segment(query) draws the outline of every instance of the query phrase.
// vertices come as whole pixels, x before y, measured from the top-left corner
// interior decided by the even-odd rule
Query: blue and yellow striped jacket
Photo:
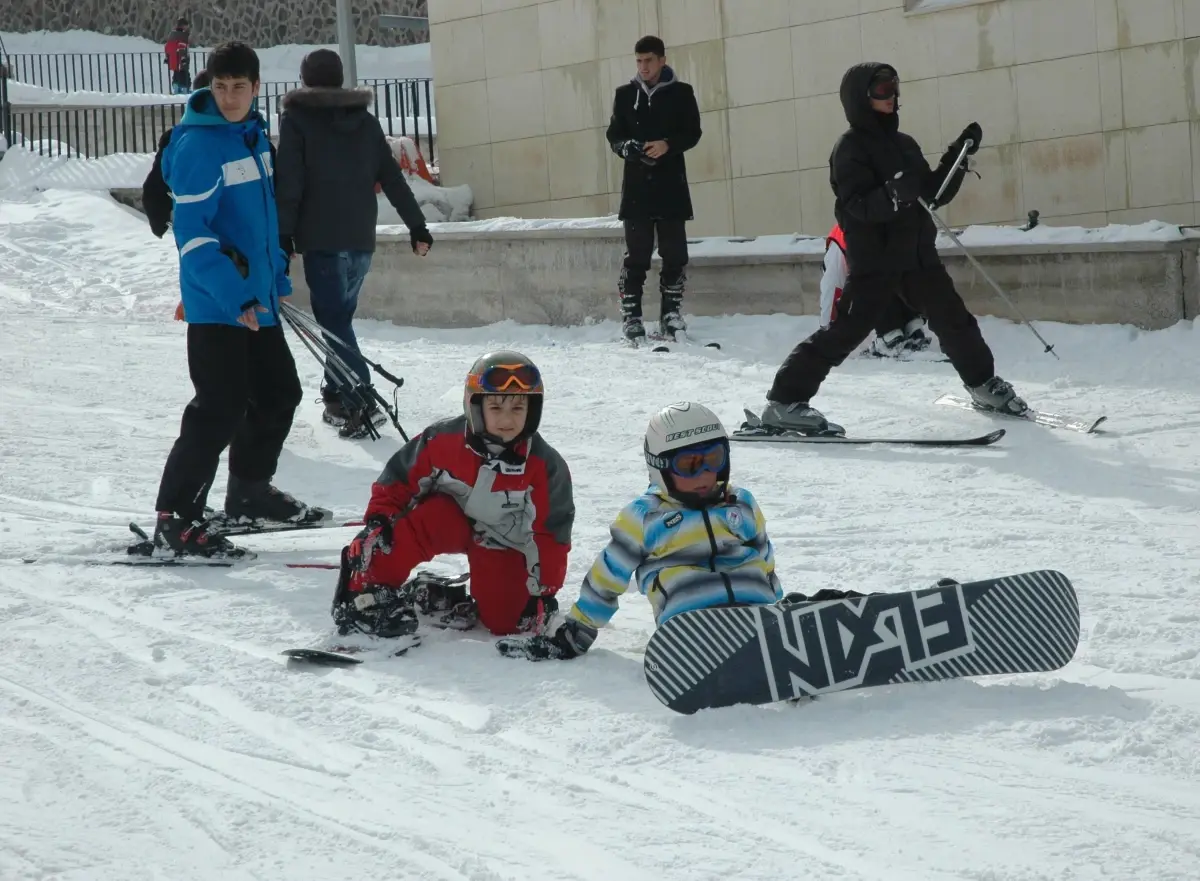
[[[680,612],[732,603],[761,604],[774,602],[783,596],[775,571],[773,546],[767,534],[764,517],[753,495],[747,489],[730,486],[725,501],[703,509],[687,508],[669,497],[658,487],[653,485],[621,511],[611,528],[611,541],[597,558],[584,580],[579,598],[568,614],[583,624],[596,628],[604,626],[617,610],[619,600],[633,576],[641,593],[649,597],[657,624]]]

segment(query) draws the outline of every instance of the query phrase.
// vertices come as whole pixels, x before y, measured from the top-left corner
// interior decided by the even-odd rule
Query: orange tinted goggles
[[[540,372],[530,364],[500,365],[489,367],[478,378],[479,387],[485,392],[494,394],[531,392],[538,390],[541,386]]]

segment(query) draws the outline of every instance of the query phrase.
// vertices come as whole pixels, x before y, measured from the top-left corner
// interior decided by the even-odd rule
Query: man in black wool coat
[[[625,160],[619,217],[624,223],[626,251],[618,285],[625,338],[635,343],[646,339],[642,313],[643,286],[650,268],[656,237],[662,263],[659,280],[661,303],[658,331],[668,340],[687,328],[681,313],[688,253],[685,223],[693,217],[684,153],[696,146],[702,135],[699,109],[692,86],[679,80],[667,62],[664,42],[656,36],[644,36],[635,45],[637,74],[630,82],[616,89],[607,139],[613,151]]]

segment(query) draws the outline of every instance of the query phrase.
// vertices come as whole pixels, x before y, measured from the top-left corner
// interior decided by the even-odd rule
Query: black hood
[[[373,91],[365,88],[348,89],[344,88],[310,87],[300,87],[285,94],[281,101],[281,109],[286,112],[305,112],[327,114],[333,118],[329,122],[336,128],[347,130],[356,128],[361,125],[367,115],[367,110],[373,102]]]
[[[895,132],[898,128],[898,100],[896,113],[882,114],[871,109],[868,89],[871,81],[878,71],[887,70],[896,75],[895,69],[890,65],[878,62],[863,62],[850,67],[843,76],[840,89],[840,97],[846,118],[852,128],[868,133]]]

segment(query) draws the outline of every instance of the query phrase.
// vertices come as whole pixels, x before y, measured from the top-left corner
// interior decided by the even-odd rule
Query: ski
[[[225,536],[252,535],[318,529],[355,527],[364,525],[362,520],[334,520],[332,512],[322,508],[312,508],[308,510],[318,515],[318,519],[299,522],[275,521],[245,518],[231,518],[207,508],[204,517],[214,530]],[[128,526],[135,534],[144,537],[146,533],[143,528],[132,522]]]
[[[407,637],[399,637],[396,641],[388,640],[387,652],[381,652],[382,646],[334,645],[326,649],[300,647],[285,649],[279,653],[288,658],[289,664],[293,662],[332,667],[344,667],[360,665],[366,660],[362,655],[370,656],[380,654],[386,658],[403,657],[412,649],[421,646],[421,640],[418,633]],[[396,643],[401,644],[397,649]]]
[[[731,441],[791,444],[894,445],[934,447],[987,446],[995,443],[1005,436],[1007,430],[999,429],[979,436],[960,438],[875,438],[849,437],[842,435],[805,435],[799,432],[774,429],[763,425],[759,416],[745,409],[747,420],[740,429],[733,431],[730,436]]]
[[[1031,422],[1049,427],[1069,430],[1085,433],[1093,433],[1107,418],[1106,414],[1093,418],[1083,418],[1030,409],[1021,415],[1010,414],[982,407],[969,399],[949,394],[945,394],[936,399],[935,404],[943,405],[986,414]]]
[[[658,334],[647,334],[644,340],[639,341],[624,339],[623,342],[626,347],[638,350],[647,350],[653,353],[669,353],[677,350],[671,346],[700,347],[715,350],[721,350],[721,344],[716,341],[701,342],[693,338],[683,335],[674,339]]]
[[[233,568],[252,563],[259,566],[277,566],[288,569],[307,569],[340,570],[340,564],[323,562],[281,562],[260,559],[255,553],[247,551],[245,556],[237,559],[219,558],[207,558],[199,556],[149,556],[114,552],[111,557],[103,556],[71,556],[65,555],[23,558],[22,564],[64,564],[94,566],[115,566],[161,568]]]

